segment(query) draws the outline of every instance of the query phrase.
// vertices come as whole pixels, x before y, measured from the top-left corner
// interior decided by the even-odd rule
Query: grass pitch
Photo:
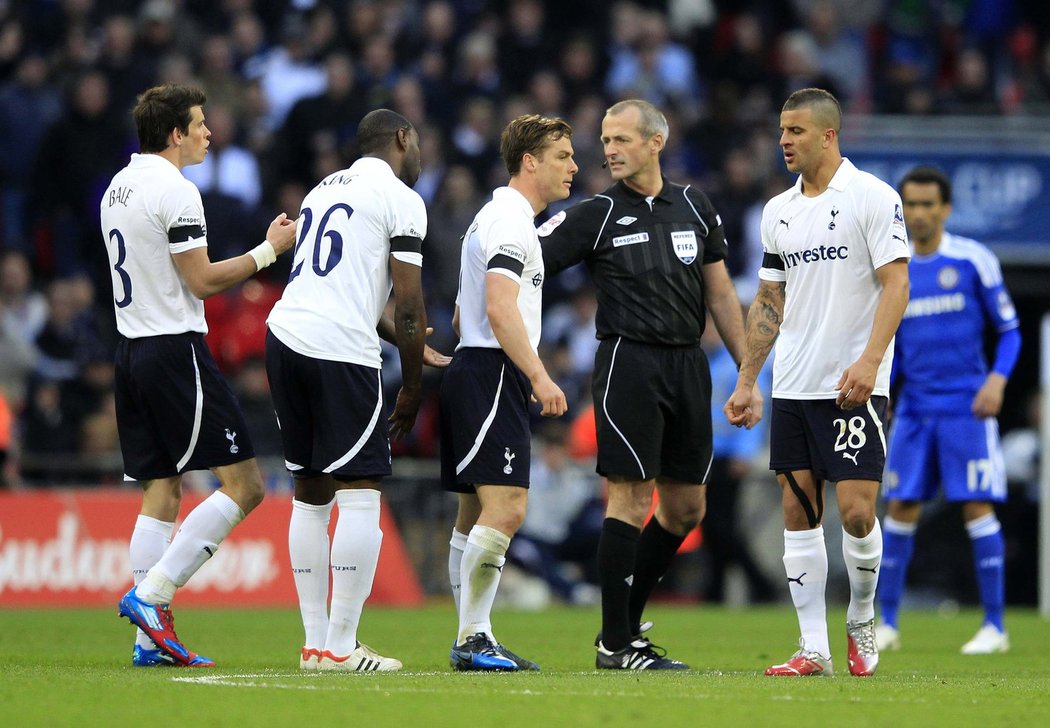
[[[657,622],[651,636],[695,669],[682,673],[595,672],[592,640],[599,621],[596,610],[554,608],[538,613],[496,612],[496,633],[510,648],[542,664],[541,673],[497,674],[454,673],[446,661],[456,625],[451,604],[438,604],[419,610],[366,609],[359,636],[382,653],[399,657],[406,665],[402,673],[353,675],[300,674],[297,668],[301,633],[297,612],[287,610],[176,610],[179,634],[192,648],[217,660],[217,670],[129,667],[133,629],[112,610],[0,610],[0,726],[236,727],[277,726],[406,726],[410,728],[496,726],[777,726],[1050,726],[1050,623],[1027,610],[1007,614],[1014,649],[1007,655],[965,657],[957,649],[979,626],[979,614],[969,610],[948,618],[931,613],[904,613],[904,651],[884,654],[875,678],[861,679],[848,676],[842,608],[830,610],[836,678],[764,678],[763,669],[793,653],[797,626],[791,606],[736,611],[704,606],[652,608],[646,615]]]

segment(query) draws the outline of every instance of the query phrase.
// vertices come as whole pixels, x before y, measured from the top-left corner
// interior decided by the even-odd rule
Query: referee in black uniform
[[[706,481],[712,459],[711,384],[708,364],[700,344],[708,310],[737,364],[743,351],[744,331],[740,304],[725,265],[727,247],[720,218],[705,195],[695,188],[671,183],[661,175],[659,157],[668,137],[668,123],[656,106],[641,100],[624,100],[609,108],[602,122],[601,140],[614,183],[609,189],[551,218],[540,230],[545,269],[549,276],[582,261],[587,265],[597,290],[597,335],[600,341],[592,380],[598,443],[597,471],[608,478],[608,504],[598,552],[602,599],[602,631],[596,644],[598,669],[686,669],[688,665],[662,656],[642,634],[641,616],[651,591],[667,569],[683,538],[703,519]],[[655,515],[643,529],[655,486],[660,498]]]

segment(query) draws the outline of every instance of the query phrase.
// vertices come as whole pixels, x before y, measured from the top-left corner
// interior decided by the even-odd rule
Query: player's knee
[[[875,518],[874,509],[867,504],[859,503],[849,506],[840,512],[840,516],[843,529],[851,535],[859,538],[868,535],[874,526]]]

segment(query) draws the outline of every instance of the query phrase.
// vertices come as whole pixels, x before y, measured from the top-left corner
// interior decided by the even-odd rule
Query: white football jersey
[[[345,169],[327,176],[304,199],[298,224],[298,235],[289,282],[266,321],[271,331],[282,343],[300,354],[314,358],[352,363],[375,368],[381,368],[380,343],[376,328],[391,292],[389,257],[421,267],[421,252],[391,250],[391,239],[405,237],[423,240],[428,228],[424,200],[396,176],[387,161],[366,156]]]
[[[506,276],[519,284],[518,307],[533,350],[538,348],[541,329],[542,288],[544,273],[542,254],[531,205],[521,193],[509,187],[495,189],[491,200],[483,206],[474,219],[464,237],[461,254],[461,265],[457,303],[459,307],[461,340],[456,349],[467,347],[501,348],[493,332],[487,316],[485,278],[488,271]]]
[[[100,203],[101,228],[110,263],[117,328],[124,337],[131,338],[191,332],[207,333],[203,301],[192,294],[182,279],[172,258],[175,254],[206,245],[206,225],[200,192],[171,162],[157,154],[133,154],[128,165],[114,176]]]
[[[857,168],[845,157],[826,190],[815,198],[803,195],[801,176],[794,187],[771,199],[762,210],[761,233],[765,259],[758,275],[763,280],[786,283],[784,316],[776,346],[772,396],[789,399],[827,399],[837,397],[836,387],[843,372],[862,354],[870,335],[882,286],[874,270],[895,260],[911,258],[900,197],[888,184]],[[878,371],[874,395],[888,395],[894,344],[891,340]]]

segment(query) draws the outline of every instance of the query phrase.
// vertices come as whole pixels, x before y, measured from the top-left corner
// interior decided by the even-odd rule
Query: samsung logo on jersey
[[[620,236],[612,238],[612,243],[614,247],[618,247],[640,243],[649,241],[649,234],[646,232],[642,232],[629,235]]]
[[[797,266],[802,263],[809,263],[830,260],[845,260],[848,256],[848,250],[847,246],[826,246],[822,245],[818,247],[809,249],[799,252],[786,252],[781,255],[786,268],[792,268]]]
[[[907,305],[904,318],[910,318],[962,311],[965,307],[966,301],[963,293],[950,294],[912,299]]]

